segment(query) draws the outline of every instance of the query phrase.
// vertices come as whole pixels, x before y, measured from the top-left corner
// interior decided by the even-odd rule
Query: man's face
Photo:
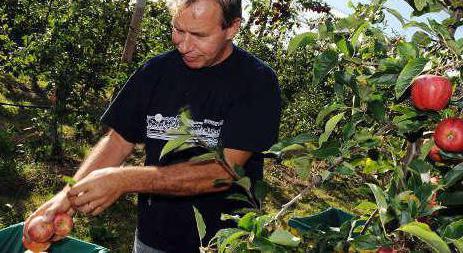
[[[200,0],[181,10],[173,20],[172,40],[178,50],[181,54],[183,60],[188,67],[195,69],[215,65],[226,59],[232,52],[231,40],[236,33],[239,26],[239,22],[235,22],[231,27],[222,29],[222,12],[218,3],[213,0]]]

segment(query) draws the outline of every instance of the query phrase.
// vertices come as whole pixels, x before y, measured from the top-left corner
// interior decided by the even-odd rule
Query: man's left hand
[[[99,169],[92,172],[72,186],[67,195],[73,207],[86,214],[97,215],[113,204],[124,192],[122,188],[123,183],[123,178],[118,168],[102,168],[104,169]]]

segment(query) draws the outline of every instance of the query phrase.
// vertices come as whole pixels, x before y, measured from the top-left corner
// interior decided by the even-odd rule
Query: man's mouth
[[[189,56],[183,55],[182,57],[185,62],[194,62],[197,58],[193,56]]]

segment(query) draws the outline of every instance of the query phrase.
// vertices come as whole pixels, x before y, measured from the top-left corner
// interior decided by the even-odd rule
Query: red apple
[[[377,249],[377,253],[396,253],[397,251],[392,248],[388,247],[383,247],[385,246],[381,247]]]
[[[69,234],[73,227],[73,221],[71,217],[66,213],[57,213],[53,221],[54,225],[54,230],[56,235],[61,236],[66,236]]]
[[[421,75],[414,79],[412,83],[411,94],[412,101],[414,106],[420,110],[429,111],[438,111],[446,107],[452,95],[452,86],[450,82],[447,78],[441,76],[433,75]]]
[[[458,153],[463,152],[463,120],[458,118],[448,118],[440,122],[437,126],[434,133],[434,139],[437,146],[443,150],[447,152],[453,152]]]
[[[38,242],[45,242],[49,240],[53,235],[54,233],[53,223],[51,222],[46,222],[44,217],[42,216],[37,216],[33,218],[32,218],[27,228],[27,233],[31,241]]]
[[[36,253],[38,252],[42,252],[46,250],[50,247],[51,243],[49,242],[36,242],[27,240],[23,235],[22,240],[22,242],[24,247],[32,252]]]
[[[431,149],[429,153],[428,154],[429,158],[434,161],[437,162],[443,162],[443,160],[440,154],[440,151],[441,149],[435,145],[431,148]]]

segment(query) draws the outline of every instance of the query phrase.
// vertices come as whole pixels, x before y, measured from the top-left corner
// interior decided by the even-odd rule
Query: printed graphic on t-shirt
[[[149,115],[147,117],[147,137],[150,138],[164,140],[173,140],[179,136],[168,132],[179,128],[180,124],[180,119],[179,115],[172,117],[164,116],[159,113],[153,116]],[[223,124],[223,120],[219,121],[215,121],[207,119],[202,120],[204,121],[198,121],[190,120],[191,133],[193,136],[190,140],[186,141],[192,143],[197,141],[204,143],[208,147],[212,148],[217,146],[220,134],[221,128]]]

